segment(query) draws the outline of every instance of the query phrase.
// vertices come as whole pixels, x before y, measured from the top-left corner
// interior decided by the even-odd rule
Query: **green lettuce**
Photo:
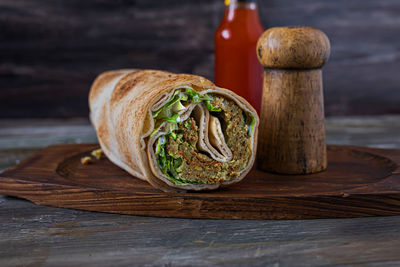
[[[175,91],[170,100],[162,107],[152,113],[155,124],[154,130],[151,134],[151,136],[158,132],[158,128],[163,122],[178,123],[180,122],[179,112],[185,109],[189,104],[194,103],[204,102],[206,106],[209,111],[219,112],[223,110],[219,107],[214,106],[209,102],[213,100],[212,94],[207,94],[201,95],[196,91],[192,89],[188,88],[180,89]]]
[[[186,101],[188,98],[188,96],[182,92],[178,90],[176,90],[173,95],[171,99],[162,107],[152,113],[153,117],[153,119],[158,120],[162,120],[167,121],[178,112],[186,108],[185,107],[181,102],[182,101]]]
[[[184,123],[184,127],[189,130],[191,129],[192,121],[190,120],[186,120]]]
[[[163,121],[171,122],[174,123],[178,123],[180,119],[179,115],[180,114],[176,113],[174,114],[169,117],[164,118]]]
[[[208,99],[206,102],[205,100],[205,104],[208,110],[211,111],[216,112],[220,112],[223,110],[219,107],[213,106]]]
[[[254,129],[255,123],[255,119],[253,115],[249,113],[248,114],[244,113],[246,114],[245,116],[245,120],[247,123],[248,119],[246,118],[250,117],[250,123],[249,123],[245,126],[247,126],[247,132],[250,137]]]

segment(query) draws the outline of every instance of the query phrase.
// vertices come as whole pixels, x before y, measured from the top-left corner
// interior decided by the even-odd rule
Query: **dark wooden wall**
[[[219,22],[223,11],[223,0],[30,0],[0,0],[0,117],[63,117],[88,116],[87,95],[91,83],[97,74],[105,70],[120,68],[151,68],[199,74],[213,79],[213,33]],[[394,0],[266,0],[259,2],[261,18],[266,27],[282,25],[311,25],[322,29],[329,35],[332,45],[332,56],[324,71],[326,114],[332,115],[400,113],[400,0]]]

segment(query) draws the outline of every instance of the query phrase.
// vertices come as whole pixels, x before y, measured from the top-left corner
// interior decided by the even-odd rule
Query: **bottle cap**
[[[238,3],[250,3],[258,1],[256,0],[225,0],[225,5],[230,5],[230,4],[235,2]]]

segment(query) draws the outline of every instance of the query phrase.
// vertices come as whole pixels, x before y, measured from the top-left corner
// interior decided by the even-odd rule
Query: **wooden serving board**
[[[326,172],[309,175],[279,175],[262,172],[254,168],[242,182],[232,186],[209,192],[165,193],[151,187],[148,183],[133,177],[114,165],[106,157],[89,165],[81,165],[80,159],[94,149],[98,148],[98,144],[77,144],[75,145],[57,145],[48,147],[38,152],[22,162],[0,174],[0,194],[14,196],[27,199],[41,205],[114,213],[166,217],[240,219],[277,219],[336,218],[393,215],[400,215],[400,150],[377,149],[356,147],[328,146],[329,167]]]

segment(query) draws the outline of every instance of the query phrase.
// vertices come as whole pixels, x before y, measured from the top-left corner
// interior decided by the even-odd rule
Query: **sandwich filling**
[[[152,136],[159,131],[166,132],[159,136],[154,144],[154,151],[158,166],[163,174],[167,176],[173,183],[181,185],[190,184],[215,184],[230,180],[240,175],[241,171],[245,169],[248,164],[252,154],[251,147],[251,138],[255,122],[253,116],[249,113],[244,111],[232,100],[228,99],[224,96],[211,93],[201,95],[193,89],[184,88],[176,90],[170,100],[161,108],[153,112],[153,118],[155,122],[155,126]],[[199,132],[200,123],[194,113],[182,122],[179,115],[193,103],[198,103],[205,106],[213,120],[217,119],[223,134],[224,141],[232,153],[229,161],[215,160],[210,154],[199,146],[200,130]]]

